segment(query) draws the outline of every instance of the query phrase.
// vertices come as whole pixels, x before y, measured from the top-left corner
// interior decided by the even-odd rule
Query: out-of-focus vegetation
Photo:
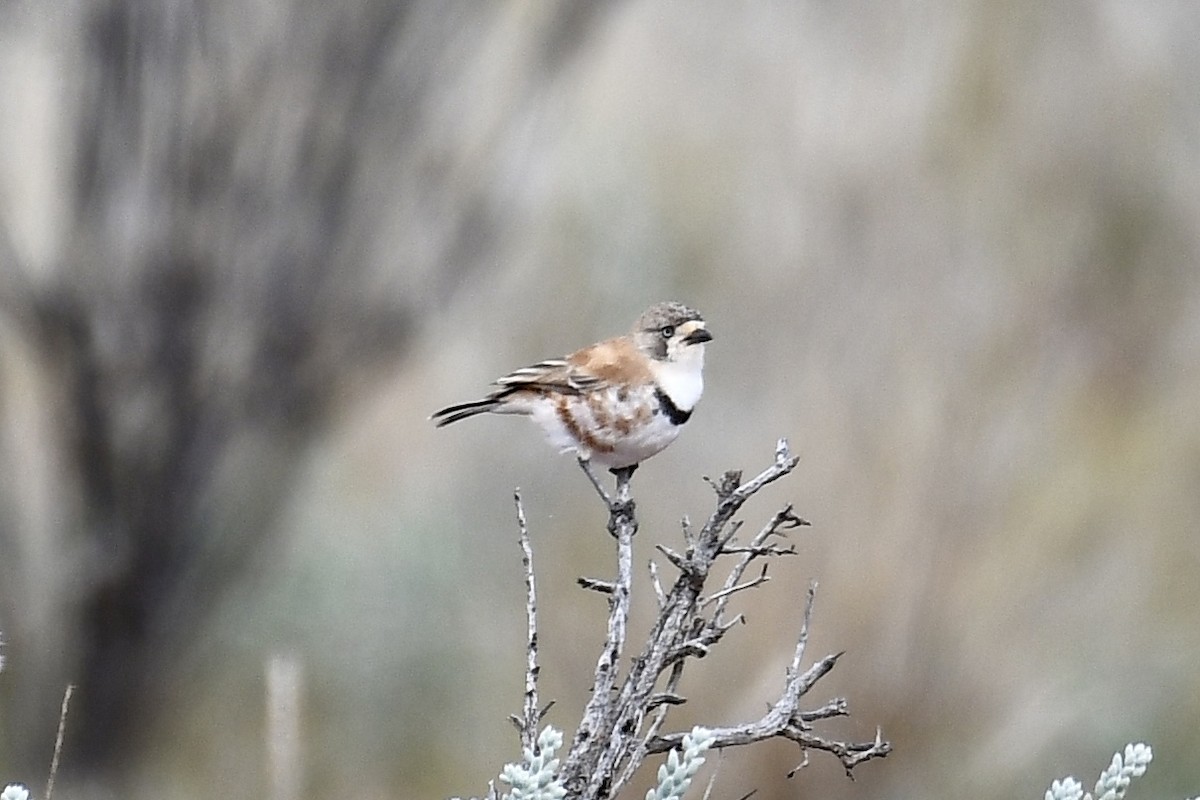
[[[282,652],[305,664],[305,797],[434,797],[480,790],[518,752],[506,715],[519,707],[524,619],[510,489],[523,487],[541,575],[543,695],[560,701],[548,722],[570,730],[587,690],[605,611],[573,578],[609,570],[611,544],[592,488],[521,419],[481,419],[436,432],[425,418],[439,405],[471,398],[504,371],[622,331],[647,303],[673,297],[702,309],[712,329],[706,396],[680,440],[637,473],[640,562],[708,503],[701,475],[757,464],[785,434],[804,463],[775,493],[816,524],[799,539],[800,556],[744,602],[755,623],[690,675],[694,722],[716,724],[760,711],[783,673],[808,578],[821,580],[812,647],[847,651],[831,681],[853,701],[849,735],[869,738],[881,722],[897,752],[846,779],[820,758],[788,783],[799,754],[784,744],[724,754],[717,789],[727,796],[1035,797],[1063,771],[1131,740],[1152,742],[1157,757],[1139,792],[1183,797],[1200,785],[1200,580],[1200,6],[1184,2],[1030,3],[530,3],[40,2],[0,7],[0,623],[9,662],[0,689],[0,779],[35,782],[45,769],[64,683],[78,682],[59,786],[64,796],[261,797],[265,787],[263,663]]]

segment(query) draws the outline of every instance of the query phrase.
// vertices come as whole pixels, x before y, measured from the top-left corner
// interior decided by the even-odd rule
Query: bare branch
[[[701,607],[706,607],[712,603],[728,597],[732,594],[759,586],[768,582],[769,578],[767,574],[767,565],[764,564],[761,572],[759,576],[749,581],[724,588],[701,601]]]
[[[585,576],[577,578],[577,584],[582,588],[604,594],[610,595],[614,593],[616,589],[616,585],[614,582],[591,578]]]
[[[682,571],[687,570],[687,559],[672,549],[660,544],[654,546],[675,566]]]
[[[661,705],[682,705],[686,702],[686,698],[680,695],[668,692],[661,692],[651,697],[648,703],[648,708],[655,708]]]
[[[774,545],[766,545],[758,547],[730,545],[722,548],[720,555],[750,554],[756,557],[767,557],[797,555],[797,551],[793,545],[789,545],[785,547]]]
[[[635,468],[616,469],[616,499],[610,498],[594,475],[588,462],[581,459],[580,464],[606,503],[609,511],[608,531],[617,539],[617,577],[610,594],[610,608],[605,645],[597,663],[592,692],[562,771],[567,783],[585,774],[598,775],[597,762],[607,753],[602,747],[618,713],[613,693],[619,668],[619,661],[624,648],[629,615],[632,578],[632,539],[637,530],[634,504],[630,496],[629,483]]]
[[[46,800],[51,800],[58,770],[63,747],[66,723],[71,699],[75,689],[74,684],[68,684],[65,689],[60,711],[60,716],[52,758],[45,793]]]
[[[791,472],[799,462],[780,439],[771,465],[743,484],[740,471],[729,471],[715,481],[707,479],[717,495],[716,507],[702,527],[694,529],[686,517],[682,521],[683,553],[657,543],[656,548],[679,572],[669,588],[664,585],[657,564],[649,563],[649,578],[660,611],[641,648],[622,673],[622,657],[627,643],[632,577],[632,544],[638,525],[629,487],[633,469],[615,470],[616,488],[610,495],[587,462],[579,463],[608,510],[608,529],[617,542],[617,573],[614,581],[580,577],[579,585],[608,596],[609,612],[605,642],[596,665],[592,693],[558,775],[572,798],[591,800],[614,797],[629,783],[646,756],[681,746],[684,733],[661,733],[671,709],[687,701],[678,690],[685,666],[706,655],[743,616],[725,617],[731,597],[768,583],[769,558],[795,554],[795,547],[773,541],[808,523],[787,506],[775,513],[747,543],[733,542],[742,522],[734,519],[743,504],[761,488]],[[793,654],[786,668],[780,695],[760,719],[723,727],[711,728],[718,747],[742,746],[778,736],[801,746],[806,764],[809,750],[822,750],[836,756],[848,772],[860,762],[889,754],[891,747],[878,733],[874,742],[850,743],[823,738],[812,729],[815,721],[848,714],[846,701],[838,697],[810,710],[801,709],[802,698],[835,666],[842,653],[835,653],[805,665],[805,654],[817,589],[815,581],[809,587]],[[525,554],[530,641],[524,714],[519,720],[524,744],[533,738],[544,710],[536,715],[536,642],[531,555]],[[729,571],[712,594],[702,594],[719,557],[734,556]],[[522,530],[522,546],[527,552],[528,540],[518,496],[518,517]],[[763,561],[757,577],[745,578],[750,564]]]
[[[684,662],[681,660],[674,663],[668,676],[664,690],[659,696],[666,695],[678,698],[683,702],[669,704],[665,703],[654,706],[647,705],[647,712],[653,707],[657,710],[635,752],[646,754],[648,743],[657,736],[663,725],[671,705],[681,705],[687,700],[676,693],[682,676]],[[625,785],[631,778],[640,764],[640,759],[631,759],[617,781],[617,785]]]
[[[775,550],[767,545],[768,540],[776,536],[785,536],[787,530],[809,525],[807,521],[795,515],[792,506],[788,504],[773,516],[753,538],[745,548],[736,548],[742,555],[726,579],[723,589],[713,596],[719,598],[714,617],[719,620],[723,617],[731,591],[738,582],[752,561],[765,555],[786,554],[794,553],[794,549]],[[734,551],[727,539],[722,545],[720,553],[730,553]],[[779,454],[777,449],[777,464]]]
[[[847,701],[843,698],[834,698],[825,704],[825,705],[813,710],[799,713],[799,719],[806,723],[822,719],[844,716],[848,716],[848,706]]]
[[[513,492],[519,530],[519,542],[522,552],[522,563],[525,576],[527,631],[527,656],[523,710],[521,717],[512,716],[519,730],[523,749],[532,749],[536,744],[539,723],[545,711],[539,711],[539,703],[537,682],[540,670],[538,663],[537,606],[535,576],[527,522],[519,489]]]
[[[718,506],[702,528],[694,531],[685,517],[682,526],[686,548],[684,555],[660,544],[658,548],[681,573],[668,592],[657,583],[660,614],[640,655],[635,658],[616,695],[609,695],[616,687],[613,669],[598,669],[593,696],[562,772],[568,791],[585,799],[614,796],[634,774],[646,754],[677,741],[676,736],[656,736],[671,705],[662,700],[673,695],[685,661],[705,656],[740,617],[728,622],[721,618],[731,595],[766,582],[766,570],[757,578],[743,583],[742,577],[751,561],[787,551],[767,541],[805,523],[789,506],[774,515],[745,548],[740,548],[737,561],[720,589],[705,601],[700,594],[716,559],[727,551],[740,523],[732,518],[755,492],[793,470],[799,460],[790,454],[785,440],[779,440],[773,464],[743,484],[739,472],[726,472],[719,481],[709,481],[718,497]],[[799,639],[782,697],[761,721],[718,731],[718,741],[730,744],[747,743],[775,736],[797,739],[816,748],[824,742],[811,734],[798,706],[799,700],[836,662],[837,655],[824,658],[805,671],[800,670],[814,596],[811,591]],[[617,499],[605,499],[610,515],[609,530],[619,537],[618,564],[622,558],[619,533],[623,525],[637,527],[621,515],[633,516],[632,502],[627,502],[619,475]],[[671,670],[666,690],[656,689],[663,671]],[[700,614],[708,604],[715,604],[715,614],[708,620]],[[641,730],[650,710],[656,711],[647,732]],[[601,667],[611,663],[602,657]]]
[[[695,535],[692,529],[690,518],[686,515],[681,518],[681,527],[684,541],[687,549],[691,549],[694,545],[695,539]]]
[[[650,561],[648,567],[653,588],[654,589],[660,611],[666,606],[666,595],[664,591],[659,577],[657,565],[654,561]]]
[[[855,765],[869,759],[886,756],[891,750],[890,742],[883,741],[878,731],[875,741],[864,743],[848,743],[825,739],[811,732],[810,722],[817,719],[846,715],[845,700],[835,700],[812,712],[804,712],[799,707],[799,701],[819,680],[831,671],[842,653],[828,655],[801,672],[801,666],[808,637],[817,586],[814,581],[810,586],[799,637],[792,659],[788,666],[783,694],[761,719],[741,725],[710,729],[716,737],[716,748],[746,745],[774,737],[782,737],[796,742],[805,748],[825,751],[837,756],[849,774]],[[646,744],[649,753],[664,752],[681,745],[683,732],[655,738]],[[793,774],[805,764],[792,770]]]

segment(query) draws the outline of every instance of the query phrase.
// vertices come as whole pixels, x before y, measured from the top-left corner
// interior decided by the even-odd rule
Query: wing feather
[[[494,381],[494,385],[512,389],[529,388],[576,394],[601,388],[606,385],[606,381],[581,369],[580,365],[561,359],[552,359],[518,369],[509,374]]]

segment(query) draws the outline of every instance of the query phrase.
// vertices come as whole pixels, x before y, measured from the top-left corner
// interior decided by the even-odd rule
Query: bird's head
[[[695,362],[699,365],[703,364],[704,344],[713,338],[699,312],[680,303],[674,302],[662,302],[654,305],[644,312],[635,324],[633,335],[640,349],[654,360],[677,363]]]

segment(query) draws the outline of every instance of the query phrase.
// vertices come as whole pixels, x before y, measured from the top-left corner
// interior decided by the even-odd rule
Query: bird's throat
[[[703,345],[695,345],[689,347],[678,361],[656,362],[653,367],[657,388],[668,397],[674,406],[682,411],[690,412],[698,402],[703,391]]]

